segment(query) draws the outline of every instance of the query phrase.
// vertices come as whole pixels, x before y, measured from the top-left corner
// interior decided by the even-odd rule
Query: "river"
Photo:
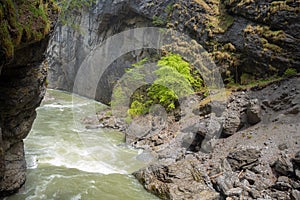
[[[115,131],[104,129],[87,130],[81,120],[100,110],[105,108],[103,105],[94,101],[55,90],[48,90],[47,98],[37,110],[37,117],[33,125],[32,130],[29,135],[25,140],[25,147],[27,166],[27,180],[23,188],[20,193],[6,198],[8,200],[18,200],[22,199],[31,200],[43,199],[76,200],[82,199],[113,200],[157,200],[157,198],[144,190],[131,173],[146,165],[137,159],[140,152],[125,146],[123,134]]]

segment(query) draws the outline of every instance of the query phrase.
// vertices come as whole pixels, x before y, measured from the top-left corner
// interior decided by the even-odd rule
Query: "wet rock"
[[[1,184],[0,187],[0,195],[7,195],[17,191],[25,182],[26,178],[26,164],[24,152],[24,146],[23,141],[22,141],[13,145],[6,151],[5,160],[5,168],[4,175],[2,181],[6,184]]]
[[[98,124],[100,125],[86,125],[85,128],[88,129],[97,129],[102,128],[105,126],[102,124]]]
[[[246,169],[250,169],[255,166],[258,165],[259,161],[258,160],[260,156],[260,151],[259,151],[256,149],[244,149],[246,150],[241,150],[229,153],[229,154],[227,157],[227,159],[231,166],[234,171],[239,170]]]

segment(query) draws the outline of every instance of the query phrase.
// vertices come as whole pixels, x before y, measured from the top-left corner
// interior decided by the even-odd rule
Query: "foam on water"
[[[67,95],[67,98],[62,98],[63,94],[59,93],[60,97],[54,97],[55,101],[45,102],[38,110],[38,117],[34,124],[33,129],[25,142],[28,168],[31,169],[37,168],[39,164],[48,164],[54,166],[60,166],[68,168],[72,168],[87,172],[106,174],[128,174],[142,167],[143,163],[137,160],[138,151],[117,145],[123,142],[120,137],[114,138],[112,134],[107,134],[103,129],[91,130],[87,130],[82,123],[82,118],[91,114],[95,114],[95,105],[99,107],[99,103],[83,98],[76,97],[76,101],[72,101]]]
[[[129,148],[124,145],[124,139],[122,134],[112,131],[101,129],[91,130],[87,130],[82,122],[82,118],[95,114],[95,107],[97,110],[101,106],[93,101],[82,98],[76,97],[76,102],[72,101],[71,95],[52,90],[51,89],[48,102],[43,102],[42,106],[37,110],[38,115],[31,132],[25,141],[25,147],[27,164],[28,168],[27,173],[27,180],[21,193],[7,197],[6,200],[17,200],[24,199],[29,200],[52,199],[65,199],[72,200],[87,199],[96,200],[100,199],[111,200],[119,199],[126,200],[157,200],[157,198],[146,192],[140,184],[130,174],[134,171],[146,165],[136,159],[139,152]]]

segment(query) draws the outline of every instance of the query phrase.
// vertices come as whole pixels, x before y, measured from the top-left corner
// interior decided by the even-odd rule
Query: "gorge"
[[[142,118],[130,119],[140,126],[130,126],[114,116],[108,111],[94,113],[100,121],[93,122],[88,128],[113,128],[124,132],[126,136],[126,144],[143,150],[153,162],[149,165],[133,173],[145,189],[162,199],[244,199],[300,199],[299,164],[299,108],[300,34],[300,2],[293,0],[280,1],[268,0],[259,1],[237,0],[169,0],[165,1],[129,0],[101,0],[93,2],[88,6],[69,12],[67,21],[55,23],[59,9],[50,1],[10,1],[0,1],[1,41],[0,86],[0,196],[6,196],[16,192],[25,183],[26,165],[24,154],[23,140],[29,132],[36,115],[35,109],[39,106],[45,93],[45,86],[73,93],[78,71],[88,63],[86,58],[97,52],[97,48],[119,33],[145,27],[167,28],[182,33],[190,38],[192,42],[181,43],[176,40],[169,45],[179,54],[183,56],[193,51],[197,45],[201,46],[207,56],[201,62],[213,62],[224,83],[222,99],[210,88],[211,99],[202,101],[202,96],[192,97],[190,104],[180,106],[191,111],[191,116],[183,115],[180,110],[171,117],[156,110]],[[87,96],[109,106],[116,83],[128,72],[128,68],[145,58],[156,63],[170,48],[166,45],[159,49],[148,48],[136,49],[120,56],[111,63],[97,82],[96,93],[90,96],[79,92],[79,95]],[[119,41],[120,49],[124,47],[130,39],[125,37]],[[110,50],[117,47],[106,48],[108,56],[115,54]],[[28,29],[26,20],[33,21]],[[34,9],[39,10],[38,14],[30,12]],[[92,80],[87,77],[87,82]]]

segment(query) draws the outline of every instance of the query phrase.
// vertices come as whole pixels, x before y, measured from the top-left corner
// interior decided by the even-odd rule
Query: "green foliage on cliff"
[[[44,38],[49,32],[52,24],[56,19],[56,15],[60,12],[60,18],[62,22],[66,24],[70,24],[71,20],[68,16],[72,13],[81,9],[85,6],[90,7],[96,0],[29,0],[0,0],[0,56],[4,58],[1,63],[12,58],[14,53],[15,48],[23,44],[38,41]]]
[[[132,102],[128,111],[128,114],[133,117],[139,115],[148,113],[151,106],[156,104],[160,104],[168,111],[175,109],[177,104],[176,102],[181,98],[185,96],[189,95],[195,92],[200,92],[204,87],[202,78],[196,69],[195,69],[179,55],[175,54],[169,54],[160,59],[157,64],[158,68],[154,72],[156,78],[151,85],[147,85],[136,90],[132,97]],[[135,69],[136,67],[143,68],[143,65],[139,64],[133,66],[136,66],[130,70],[129,69],[129,73],[133,73],[132,77],[139,79],[143,79],[145,74],[139,74]]]
[[[13,56],[14,49],[23,43],[28,43],[41,40],[50,30],[51,23],[50,16],[56,12],[54,4],[52,0],[47,0],[43,1],[37,0],[0,0],[0,53],[1,57],[4,57],[4,60],[9,59]]]
[[[76,13],[76,12],[80,12],[84,7],[88,8],[92,6],[95,2],[96,4],[96,0],[54,0],[57,4],[60,10],[60,18],[59,16],[60,21],[62,24],[72,26],[72,27],[76,25],[73,22],[74,18],[77,16]],[[74,14],[75,12],[75,16]]]
[[[286,77],[290,76],[295,75],[297,74],[297,70],[293,68],[288,68],[284,73],[284,75],[282,76]]]

